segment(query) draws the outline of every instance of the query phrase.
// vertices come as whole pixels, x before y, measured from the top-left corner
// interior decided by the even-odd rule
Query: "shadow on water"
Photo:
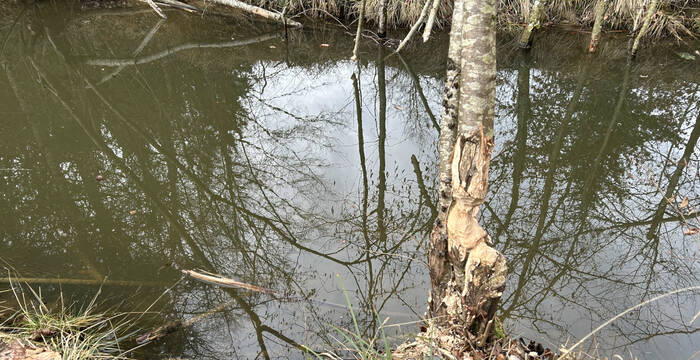
[[[92,10],[46,3],[16,8],[0,19],[0,100],[1,260],[26,278],[103,279],[143,282],[140,287],[105,284],[105,303],[120,303],[127,309],[143,309],[181,277],[179,270],[198,268],[278,291],[281,298],[222,288],[184,279],[158,303],[159,313],[148,317],[143,327],[158,325],[168,319],[187,319],[227,303],[227,309],[140,350],[143,357],[161,355],[195,358],[300,358],[299,344],[326,349],[338,347],[329,324],[351,327],[337,273],[345,284],[368,337],[387,316],[395,324],[418,320],[424,314],[428,288],[424,242],[435,218],[436,143],[446,48],[444,40],[415,47],[401,57],[384,58],[387,50],[365,43],[360,64],[349,61],[352,38],[328,24],[295,33],[286,44],[275,27],[223,17],[196,17],[174,12],[165,23],[146,12]],[[542,340],[552,347],[582,336],[601,322],[653,295],[698,283],[698,238],[683,233],[696,223],[700,174],[696,150],[699,135],[698,64],[682,60],[661,46],[634,64],[627,64],[621,43],[607,40],[596,58],[584,56],[585,41],[567,33],[544,35],[529,55],[519,54],[507,40],[500,42],[495,155],[492,162],[490,196],[481,216],[497,246],[508,256],[511,273],[501,312],[511,332]],[[698,325],[688,323],[697,310],[697,296],[686,294],[624,316],[598,340],[612,353],[630,350],[643,358],[687,358],[699,349]],[[91,298],[97,287],[36,282],[48,297],[62,291],[78,300]],[[415,324],[389,327],[396,342],[418,330]]]

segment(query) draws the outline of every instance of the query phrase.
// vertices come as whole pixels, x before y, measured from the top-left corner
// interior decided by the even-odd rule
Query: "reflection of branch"
[[[140,54],[142,50],[146,47],[156,33],[165,22],[165,19],[160,19],[152,28],[132,54],[132,56],[136,56]],[[127,65],[121,65],[115,70],[101,79],[96,85],[99,85],[113,78],[121,72]]]
[[[96,66],[123,66],[143,64],[157,60],[184,50],[210,48],[226,48],[243,46],[267,41],[278,37],[279,33],[271,33],[244,40],[215,43],[188,43],[179,45],[162,51],[155,54],[138,58],[128,59],[96,59],[86,61],[86,64]]]
[[[422,103],[433,125],[437,131],[440,131],[440,127],[430,107],[420,84],[420,80],[408,63],[406,62],[400,54],[397,54],[399,59],[403,64],[412,79]]]
[[[419,189],[422,197],[424,198],[427,205],[430,209],[433,218],[437,217],[437,211],[435,203],[431,199],[425,186],[422,173],[420,169],[420,165],[415,155],[411,155],[411,161],[413,165],[417,180]]]
[[[554,175],[558,167],[558,164],[561,159],[561,149],[564,144],[564,137],[568,130],[584,87],[585,76],[587,72],[585,68],[580,70],[578,77],[577,86],[566,108],[565,115],[561,125],[553,142],[551,151],[548,157],[548,162],[550,166],[543,188],[543,192],[537,226],[536,233],[529,248],[520,273],[517,283],[517,287],[510,298],[511,305],[508,309],[504,311],[504,317],[508,316],[514,308],[518,306],[518,302],[529,279],[529,272],[533,262],[537,253],[539,253],[541,241],[549,225],[545,225],[555,184],[554,179]],[[555,206],[553,214],[556,214],[559,206],[565,197],[563,195],[559,204]]]

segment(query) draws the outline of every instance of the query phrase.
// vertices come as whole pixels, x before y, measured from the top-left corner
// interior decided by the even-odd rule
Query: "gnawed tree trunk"
[[[477,215],[487,193],[488,173],[493,144],[493,130],[495,101],[496,51],[495,25],[497,4],[495,0],[456,0],[450,44],[443,130],[440,137],[440,206],[436,226],[431,237],[430,259],[432,292],[430,301],[431,325],[441,333],[448,329],[451,334],[479,347],[489,340],[492,320],[505,285],[506,265],[504,256],[490,246],[490,238],[478,223]],[[452,119],[456,119],[457,138],[450,149],[449,145],[454,129]],[[452,74],[457,79],[450,85]],[[468,349],[451,349],[458,351]]]
[[[602,26],[604,19],[604,15],[607,9],[610,0],[598,0],[595,9],[595,19],[588,51],[591,53],[595,53],[597,51],[600,40],[601,30],[602,32]]]
[[[530,14],[529,18],[528,23],[521,36],[519,43],[520,47],[524,49],[528,49],[531,47],[533,39],[535,29],[539,28],[541,19],[544,14],[544,9],[546,4],[546,0],[535,0],[530,10]]]
[[[464,0],[455,0],[454,5],[448,53],[446,79],[443,97],[443,110],[438,148],[439,164],[439,189],[438,212],[436,223],[430,238],[429,259],[431,286],[431,294],[429,298],[429,307],[431,314],[438,312],[446,283],[450,276],[450,269],[445,267],[444,257],[446,256],[447,242],[447,233],[446,222],[447,212],[452,201],[450,173],[450,155],[456,139],[459,101],[460,57],[462,21]]]

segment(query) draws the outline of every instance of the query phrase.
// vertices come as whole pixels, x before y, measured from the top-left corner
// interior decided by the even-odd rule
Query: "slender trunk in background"
[[[386,38],[387,16],[387,12],[386,1],[388,0],[380,0],[379,5],[379,15],[378,34],[381,39],[385,39]]]
[[[546,4],[546,0],[535,0],[531,8],[528,23],[521,36],[519,43],[520,47],[524,49],[529,49],[533,43],[534,30],[540,26],[540,21],[544,13],[544,9]]]
[[[641,43],[641,39],[647,31],[650,24],[652,18],[656,12],[658,5],[659,0],[652,0],[650,5],[646,12],[642,25],[634,40],[631,50],[630,56],[633,58],[635,57],[638,51],[640,43]]]
[[[423,36],[423,42],[427,42],[430,37],[431,32],[439,9],[440,1],[442,0],[433,0],[432,6],[430,12],[424,31]]]
[[[437,279],[431,279],[432,284],[439,283],[438,294],[432,293],[432,321],[438,328],[449,329],[476,346],[481,346],[490,339],[495,311],[505,286],[505,278],[507,270],[504,255],[489,246],[490,238],[478,222],[479,207],[484,202],[487,192],[489,164],[493,148],[495,100],[496,56],[496,28],[497,0],[464,0],[460,15],[462,24],[459,54],[459,101],[457,119],[457,138],[451,151],[450,166],[451,203],[448,208],[445,224],[437,223],[434,232],[440,234],[442,226],[446,225],[446,249],[432,249],[435,244],[431,239],[431,266],[438,265],[437,269],[431,268],[431,277],[439,273],[450,274],[448,279],[444,274]],[[434,255],[440,255],[441,264],[435,264]],[[441,165],[446,154],[440,153]],[[446,150],[441,145],[440,152]]]
[[[435,227],[431,235],[429,253],[429,263],[431,283],[431,294],[429,298],[429,304],[430,312],[434,314],[439,312],[440,299],[443,297],[447,279],[449,279],[449,267],[445,267],[444,260],[447,247],[447,233],[446,222],[447,212],[452,201],[450,173],[450,155],[456,139],[458,109],[459,105],[460,54],[461,44],[462,14],[464,0],[455,0],[450,36],[447,64],[447,70],[443,101],[444,110],[442,115],[438,149],[439,161],[439,189],[438,214]]]
[[[358,24],[355,41],[352,58],[350,59],[354,61],[358,59],[359,47],[360,40],[361,38],[361,34],[363,30],[363,24],[365,15],[366,3],[367,0],[362,0],[358,22]]]
[[[411,39],[414,34],[423,23],[428,13],[429,5],[431,4],[429,0],[426,1],[418,18],[411,28],[408,33],[400,43],[394,53],[399,53]]]
[[[605,13],[609,4],[609,0],[598,0],[595,9],[595,21],[593,26],[591,38],[588,51],[591,53],[595,53],[597,51],[600,40],[601,31]]]

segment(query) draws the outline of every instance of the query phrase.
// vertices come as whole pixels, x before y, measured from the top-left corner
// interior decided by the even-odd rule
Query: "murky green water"
[[[349,61],[353,38],[332,25],[309,26],[284,43],[276,27],[215,16],[197,17],[175,12],[164,22],[147,12],[92,10],[42,3],[4,16],[0,28],[0,204],[0,261],[25,278],[64,279],[61,285],[35,280],[50,305],[56,303],[60,291],[79,305],[91,299],[100,287],[74,284],[74,279],[100,282],[103,277],[128,284],[104,284],[100,297],[104,307],[115,306],[122,310],[144,310],[171,286],[140,324],[148,328],[173,319],[188,320],[226,303],[229,307],[136,352],[140,358],[256,358],[301,358],[296,343],[324,349],[338,347],[332,325],[351,327],[341,282],[352,300],[362,331],[371,336],[378,320],[389,317],[389,332],[395,342],[419,330],[414,322],[424,315],[428,285],[424,245],[434,219],[437,123],[439,119],[446,43],[438,39],[381,62],[386,52],[370,43],[364,45],[361,65]],[[634,65],[626,65],[623,39],[606,41],[597,57],[584,55],[585,34],[550,33],[540,37],[530,55],[521,54],[508,38],[500,42],[496,137],[489,198],[481,217],[498,248],[506,254],[511,272],[501,312],[509,332],[537,340],[553,348],[580,337],[624,309],[671,290],[698,284],[698,235],[683,235],[696,221],[700,184],[697,148],[700,131],[700,61],[685,61],[675,54],[688,48],[658,45],[645,51]],[[700,349],[699,323],[689,324],[699,309],[697,294],[687,293],[658,301],[622,317],[598,336],[599,355],[628,354],[650,359],[686,359]],[[181,276],[181,269],[202,269],[278,291],[285,299],[233,289],[225,290]]]

